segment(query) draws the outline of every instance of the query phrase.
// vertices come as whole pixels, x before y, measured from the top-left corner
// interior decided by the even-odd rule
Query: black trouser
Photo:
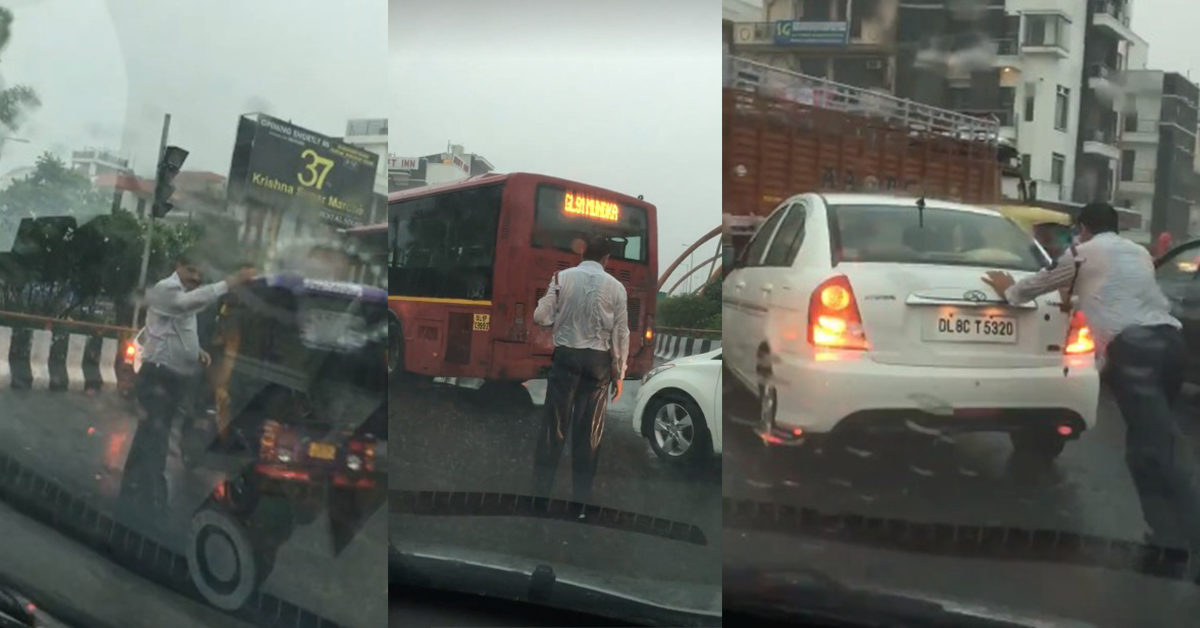
[[[1127,426],[1125,460],[1137,490],[1146,522],[1151,529],[1153,542],[1172,544],[1183,542],[1192,547],[1200,531],[1200,495],[1194,495],[1188,481],[1196,459],[1192,447],[1176,422],[1172,407],[1181,391],[1186,349],[1181,332],[1171,326],[1131,327],[1121,332],[1107,347],[1107,364],[1104,371],[1104,382],[1113,393]]]
[[[169,451],[169,439],[174,417],[189,397],[194,380],[156,364],[146,363],[139,371],[136,383],[136,394],[140,404],[146,413],[146,418],[138,424],[124,467],[121,494],[121,499],[129,506],[135,502],[160,510],[166,506],[166,490],[165,466]]]
[[[534,471],[535,495],[550,496],[555,474],[568,431],[571,430],[571,449],[573,488],[572,500],[586,503],[590,501],[603,431],[608,396],[612,378],[610,353],[605,351],[556,347],[547,386],[545,420],[540,430],[535,454]]]

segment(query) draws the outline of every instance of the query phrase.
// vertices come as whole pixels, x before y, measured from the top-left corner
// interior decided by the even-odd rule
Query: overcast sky
[[[387,34],[382,20],[386,0],[355,0],[351,3],[332,3],[322,0],[0,0],[16,14],[10,45],[0,57],[0,76],[6,85],[22,83],[35,87],[44,103],[14,136],[30,140],[31,144],[8,143],[0,157],[0,174],[30,163],[46,149],[65,157],[74,149],[92,146],[124,150],[142,175],[152,172],[164,113],[172,113],[171,142],[192,151],[185,168],[227,173],[239,114],[260,110],[328,135],[343,135],[348,117],[387,117],[385,73]]]
[[[602,2],[450,0],[426,2],[392,0],[389,13],[390,151],[401,156],[417,156],[442,151],[449,140],[487,158],[500,172],[531,171],[580,181],[635,196],[640,194],[658,207],[661,270],[701,235],[720,225],[720,79],[721,65],[720,4],[714,0],[608,0]],[[716,242],[704,250],[715,253]]]

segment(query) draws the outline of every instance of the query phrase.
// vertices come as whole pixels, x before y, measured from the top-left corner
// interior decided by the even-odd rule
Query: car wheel
[[[1014,449],[1014,456],[1027,460],[1048,463],[1053,461],[1065,449],[1066,439],[1052,432],[1036,430],[1014,432],[1009,435]]]
[[[187,550],[188,569],[193,583],[203,598],[212,605],[223,610],[232,611],[244,607],[273,568],[274,552],[258,550],[250,533],[235,517],[218,506],[210,505],[201,509],[193,516]]]
[[[648,428],[648,439],[653,450],[660,459],[670,463],[683,465],[694,464],[711,455],[712,451],[707,423],[702,411],[691,398],[681,394],[667,394],[655,398],[647,406],[643,415],[643,422]]]

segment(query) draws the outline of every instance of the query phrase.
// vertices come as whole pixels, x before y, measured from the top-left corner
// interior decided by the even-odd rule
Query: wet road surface
[[[207,495],[217,474],[209,469],[190,474],[184,471],[181,451],[208,442],[210,435],[192,434],[186,446],[177,420],[166,468],[169,502],[165,516],[137,503],[129,510],[117,510],[117,500],[125,459],[134,435],[140,410],[135,403],[112,392],[97,393],[0,390],[0,443],[4,443],[2,452],[109,516],[121,511],[117,519],[159,545],[183,554],[191,517]],[[386,508],[381,507],[371,515],[341,552],[335,552],[328,516],[318,516],[312,523],[296,528],[279,550],[272,573],[261,590],[340,624],[355,626],[378,625],[386,620],[386,602],[383,595],[363,596],[364,583],[386,581]]]
[[[1073,556],[1067,540],[1081,534],[1141,544],[1148,529],[1124,459],[1124,421],[1109,395],[1102,395],[1097,427],[1069,444],[1050,469],[1029,469],[1010,462],[1011,446],[1006,435],[961,435],[948,442],[918,436],[893,440],[861,439],[850,450],[805,461],[796,448],[765,447],[745,423],[757,416],[755,402],[741,391],[725,399],[726,426],[724,490],[732,505],[765,502],[815,510],[844,526],[857,515],[893,520],[892,531],[907,525],[912,532],[906,543],[894,543],[898,535],[858,535],[859,543],[840,542],[855,534],[786,531],[727,527],[723,541],[727,564],[766,570],[812,569],[850,585],[925,592],[948,599],[1027,610],[1044,610],[1106,626],[1171,625],[1167,618],[1195,617],[1200,608],[1200,587],[1187,581],[1188,576],[1150,577],[1136,559],[1117,558],[1107,569],[1050,559],[1020,560],[1022,548],[997,542],[997,552],[986,557],[960,538],[970,529],[1059,532],[1046,545],[1063,556]],[[1195,439],[1192,445],[1200,450],[1200,390],[1191,386],[1176,409],[1177,420]],[[912,537],[932,530],[931,541],[910,543]],[[1194,555],[1185,569],[1194,574],[1200,566]],[[896,545],[920,549],[897,552]]]
[[[567,521],[511,517],[419,516],[391,514],[391,540],[400,550],[423,551],[438,547],[506,554],[524,561],[531,559],[640,582],[648,594],[655,588],[648,583],[676,583],[693,591],[697,598],[712,597],[720,582],[720,463],[678,469],[659,460],[631,424],[637,381],[627,381],[622,399],[608,408],[593,501],[598,505],[697,526],[707,539],[703,545]],[[526,383],[532,398],[524,405],[496,402],[495,398],[464,389],[429,384],[393,387],[389,394],[390,491],[481,491],[527,495],[532,489],[532,455],[536,433],[542,419],[545,386],[542,380]],[[569,442],[559,466],[554,496],[563,500],[570,498]]]

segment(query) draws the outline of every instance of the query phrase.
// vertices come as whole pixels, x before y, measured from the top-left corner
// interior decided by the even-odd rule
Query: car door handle
[[[766,294],[770,294],[773,290],[773,286],[769,284],[762,286],[762,292]]]
[[[738,282],[736,283],[735,284],[735,288],[740,289],[745,288],[746,285],[745,282]]]

